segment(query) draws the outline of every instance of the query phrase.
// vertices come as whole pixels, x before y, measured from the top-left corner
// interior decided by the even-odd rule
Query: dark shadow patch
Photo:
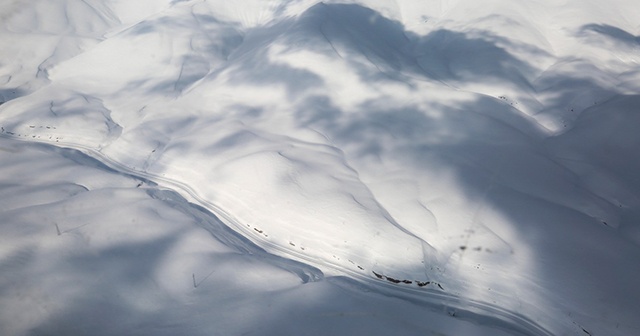
[[[19,88],[0,88],[0,105],[1,105],[11,100],[22,96],[28,93],[24,90]]]
[[[589,24],[581,27],[578,34],[580,36],[586,37],[595,34],[617,43],[629,46],[640,46],[640,36],[636,36],[624,30],[617,27],[605,24]]]

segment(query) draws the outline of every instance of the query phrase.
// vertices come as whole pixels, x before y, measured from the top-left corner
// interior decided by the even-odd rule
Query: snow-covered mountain
[[[31,0],[0,3],[0,155],[4,164],[0,166],[0,333],[9,335],[40,334],[252,334],[545,335],[631,335],[640,334],[640,266],[640,155],[640,24],[640,14],[634,1],[473,1],[363,0],[359,1],[85,0]]]

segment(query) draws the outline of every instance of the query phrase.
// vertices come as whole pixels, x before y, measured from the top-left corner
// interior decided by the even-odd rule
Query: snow
[[[0,140],[2,144],[0,293],[0,330],[8,335],[65,333],[208,334],[465,334],[631,335],[639,333],[640,291],[635,289],[640,273],[640,188],[637,131],[640,20],[633,1],[504,2],[385,0],[333,1],[42,1],[0,4],[0,37],[6,46],[0,52]]]

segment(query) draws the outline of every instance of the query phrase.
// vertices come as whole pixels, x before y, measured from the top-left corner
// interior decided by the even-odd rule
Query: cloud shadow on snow
[[[522,246],[507,246],[503,261],[525,249],[533,256],[527,262],[532,274],[539,274],[539,292],[527,294],[534,298],[558,283],[577,280],[576,291],[566,295],[579,304],[583,293],[605,296],[620,294],[601,286],[611,274],[624,279],[624,259],[610,258],[611,255],[639,255],[638,247],[604,222],[613,222],[618,205],[602,199],[583,183],[577,169],[559,158],[547,134],[533,120],[507,101],[478,93],[467,100],[440,101],[427,106],[397,100],[390,104],[394,97],[368,99],[355,107],[343,108],[329,95],[310,92],[328,85],[321,72],[297,68],[271,58],[270,46],[276,44],[285,49],[279,52],[309,51],[344,60],[358,74],[359,83],[381,85],[401,83],[416,91],[415,81],[440,82],[452,88],[461,83],[485,83],[514,86],[523,91],[549,90],[554,93],[545,103],[548,113],[564,111],[567,129],[553,139],[560,141],[585,119],[603,110],[617,118],[618,112],[606,109],[607,100],[618,94],[599,79],[601,72],[587,64],[574,63],[560,71],[544,71],[522,57],[523,53],[532,58],[549,56],[543,50],[482,31],[457,32],[441,28],[422,36],[406,30],[402,24],[388,19],[371,9],[357,5],[319,4],[309,9],[298,18],[249,30],[243,36],[243,43],[231,52],[227,60],[208,74],[206,78],[214,78],[224,70],[230,75],[229,85],[283,86],[289,98],[295,98],[294,116],[300,127],[320,131],[346,153],[346,158],[361,162],[393,162],[410,172],[431,169],[453,174],[468,199],[505,217]],[[616,28],[590,25],[585,29],[631,45],[637,38]],[[238,107],[251,122],[269,117],[269,112],[248,103]],[[480,215],[468,227],[476,226],[500,236],[504,230]],[[242,134],[232,135],[218,144],[220,151],[242,144]],[[593,247],[592,236],[598,236],[619,249],[610,252]],[[585,91],[599,94],[588,107],[575,102]],[[620,148],[610,154],[619,157],[631,155],[628,148]],[[496,273],[509,273],[511,269],[494,269]],[[554,317],[561,321],[571,320],[567,315]],[[568,232],[583,232],[569,237],[563,235]],[[606,139],[593,140],[597,147]],[[600,169],[597,161],[588,164]],[[622,287],[633,288],[626,280]],[[484,285],[493,286],[490,277]],[[509,50],[519,50],[518,57]],[[573,249],[586,251],[577,255]],[[595,271],[593,264],[605,271]]]
[[[617,27],[605,24],[589,24],[582,27],[579,32],[579,36],[586,36],[590,34],[596,34],[614,41],[624,45],[636,47],[640,46],[640,36],[636,36],[624,30]]]
[[[363,82],[393,79],[400,79],[404,76],[454,83],[459,82],[485,82],[492,81],[509,82],[519,86],[522,82],[521,77],[527,78],[535,73],[535,69],[525,61],[518,58],[500,45],[506,44],[513,48],[523,49],[533,56],[546,56],[543,51],[533,46],[517,43],[484,31],[458,32],[445,29],[438,29],[422,36],[407,30],[400,22],[390,20],[373,10],[359,5],[341,4],[319,4],[306,11],[296,22],[296,28],[304,31],[317,30],[326,42],[318,45],[330,44],[334,52],[347,61],[361,75]],[[298,37],[294,32],[289,39],[292,44],[308,36]],[[318,43],[318,39],[314,37],[312,44]]]
[[[33,193],[36,200],[15,216],[15,211],[0,211],[4,223],[3,232],[10,232],[15,243],[22,246],[0,259],[0,297],[3,304],[17,300],[21,303],[18,308],[26,307],[34,310],[18,312],[16,325],[29,325],[28,335],[103,335],[126,334],[149,335],[173,335],[177,332],[192,335],[210,335],[213,328],[226,324],[222,329],[237,333],[260,329],[259,323],[270,322],[272,311],[260,315],[256,322],[246,318],[245,313],[251,316],[280,294],[275,289],[282,285],[269,283],[283,281],[288,286],[296,287],[323,278],[322,272],[313,267],[270,254],[226,226],[205,209],[189,203],[175,192],[153,188],[131,189],[108,186],[102,189],[83,189],[81,197],[69,196],[42,205],[38,187],[46,190],[50,185],[40,185],[38,180],[27,185],[17,184],[13,187],[25,193]],[[78,151],[42,144],[16,145],[2,143],[20,155],[20,148],[35,148],[43,154],[80,164],[83,173],[97,172],[101,180],[119,173]],[[191,243],[188,239],[194,229],[209,232],[214,239],[205,248],[209,250],[195,263],[185,269],[176,266],[175,257],[190,264],[190,255],[175,254],[180,244]],[[119,235],[115,229],[107,239],[104,232],[120,225],[133,225],[130,234]],[[91,213],[89,217],[96,220],[77,227],[67,228]],[[77,169],[60,161],[54,172]],[[60,232],[57,236],[53,225],[42,224],[60,222]],[[192,271],[196,275],[196,286],[192,285]],[[157,224],[170,226],[155,231]],[[78,214],[69,215],[76,208],[82,209]],[[111,197],[114,190],[120,195],[125,197]],[[44,249],[41,240],[49,241]],[[117,215],[109,218],[115,208]],[[190,316],[194,311],[202,314]],[[21,168],[30,163],[20,163]]]
[[[612,205],[598,199],[580,185],[580,177],[558,160],[548,146],[545,134],[518,110],[501,100],[478,94],[472,100],[433,104],[427,108],[408,102],[400,102],[392,108],[384,99],[370,99],[353,108],[343,108],[328,95],[306,93],[313,89],[327,85],[320,74],[271,61],[266,47],[271,40],[247,50],[243,49],[244,36],[234,33],[202,49],[197,56],[186,55],[182,61],[186,70],[177,79],[155,84],[149,92],[161,94],[171,91],[184,91],[193,83],[208,76],[216,76],[218,69],[206,58],[210,56],[240,57],[256,50],[246,67],[233,67],[232,59],[221,60],[220,66],[231,70],[231,85],[251,84],[256,86],[282,84],[290,97],[303,98],[296,107],[294,116],[300,127],[319,130],[350,156],[362,162],[379,158],[406,166],[409,171],[434,168],[453,173],[468,197],[498,211],[516,225],[512,227],[534,251],[531,267],[541,274],[541,288],[568,279],[587,279],[578,281],[578,290],[572,298],[588,292],[603,296],[610,293],[598,286],[614,278],[626,278],[623,261],[614,260],[623,253],[640,256],[637,246],[617,243],[618,236],[615,230],[599,223],[603,219],[584,215],[568,195],[611,212]],[[509,52],[505,46],[527,50],[531,57],[544,56],[543,51],[480,31],[466,33],[440,29],[423,36],[407,31],[401,23],[390,20],[368,8],[357,5],[321,4],[311,8],[299,18],[276,27],[271,26],[255,28],[272,30],[267,33],[292,50],[306,49],[342,58],[356,71],[362,83],[404,83],[410,87],[415,80],[439,81],[452,86],[464,82],[509,84],[530,91],[531,80],[540,70],[525,60]],[[546,76],[539,85],[560,88],[558,94],[549,104],[552,110],[570,108],[575,86],[596,91],[608,91],[595,80],[572,71]],[[586,25],[583,29],[628,45],[637,44],[638,38],[613,26]],[[59,319],[91,318],[88,307],[96,305],[96,301],[80,300],[75,308]],[[593,247],[590,236],[598,236],[620,249],[612,252]],[[249,106],[237,106],[257,121],[266,114],[263,110]],[[555,235],[557,225],[571,229],[562,232],[588,232],[583,236],[566,237]],[[112,272],[137,279],[139,274],[123,265]],[[150,25],[138,28],[137,34],[150,34],[155,28]],[[534,259],[540,256],[557,255],[559,261]],[[620,147],[616,156],[635,155]],[[635,288],[626,280],[622,280],[620,288]],[[122,318],[129,314],[126,307],[117,309]],[[151,252],[159,248],[153,245],[139,247]],[[594,273],[588,264],[604,268]],[[117,247],[104,253],[123,253]],[[573,247],[581,248],[584,253],[576,254]],[[212,20],[216,19],[202,16],[199,21]],[[296,27],[291,34],[283,28]],[[578,120],[583,116],[577,111],[574,118]],[[90,258],[79,263],[91,264]],[[512,246],[512,251],[518,251],[519,246]],[[490,228],[492,223],[481,223]],[[638,96],[628,98],[635,102]],[[131,83],[133,88],[141,83]]]
[[[392,108],[385,99],[371,99],[354,108],[343,109],[327,95],[310,94],[297,107],[296,117],[300,126],[320,131],[351,157],[374,162],[380,157],[415,170],[435,168],[454,173],[468,198],[497,211],[515,225],[510,228],[520,237],[523,246],[510,246],[514,254],[524,248],[534,253],[529,261],[532,272],[541,274],[540,290],[557,282],[579,279],[576,292],[567,294],[575,302],[581,302],[580,293],[596,293],[603,296],[621,294],[598,286],[612,274],[625,279],[624,260],[608,256],[640,255],[638,246],[604,223],[614,219],[618,205],[602,199],[584,184],[574,167],[566,166],[546,139],[550,137],[532,119],[505,101],[478,94],[472,100],[434,104],[427,108],[402,101]],[[618,94],[597,79],[597,71],[589,72],[579,71],[580,67],[546,75],[536,83],[532,83],[543,70],[510,52],[509,48],[527,51],[531,57],[548,56],[544,51],[480,31],[463,33],[440,29],[423,36],[406,31],[401,23],[390,20],[370,9],[357,5],[320,4],[313,7],[297,19],[292,33],[277,37],[292,51],[305,49],[342,58],[355,69],[362,83],[407,83],[410,87],[413,80],[441,81],[452,86],[461,82],[494,83],[515,86],[528,92],[536,86],[553,87],[558,93],[547,103],[547,111],[565,110],[577,124],[597,111],[598,106],[581,115],[589,106],[575,106],[576,86],[597,93],[606,100]],[[589,25],[585,28],[628,44],[635,43],[637,38],[616,28]],[[617,248],[613,251],[592,248],[591,238],[597,236]],[[270,82],[268,77],[256,79],[250,77],[253,68],[240,79],[260,86]],[[607,104],[596,97],[592,106],[604,104],[601,109],[615,117],[619,112],[606,110]],[[267,70],[273,64],[263,56],[256,65]],[[472,223],[496,232],[501,230],[490,223]],[[294,86],[298,75],[294,72],[284,79]],[[621,157],[633,154],[621,147],[614,155]],[[321,87],[322,81],[305,81],[301,82]],[[289,94],[299,97],[303,92],[290,89]],[[567,238],[556,232],[578,233]],[[588,251],[581,255],[573,253],[574,248]],[[630,282],[624,281],[623,288],[634,288]],[[557,316],[560,321],[572,320],[567,316]],[[284,78],[272,78],[271,83],[280,81]],[[590,162],[598,170],[600,163]],[[565,132],[572,133],[571,123]],[[603,322],[609,324],[616,322],[612,319]],[[607,271],[597,271],[593,265]],[[556,139],[564,139],[561,132]],[[628,97],[630,103],[637,98]]]
[[[0,88],[0,105],[1,105],[15,98],[22,96],[26,93],[24,90],[17,88]]]

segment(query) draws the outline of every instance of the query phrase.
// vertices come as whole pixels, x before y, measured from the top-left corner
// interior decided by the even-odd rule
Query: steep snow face
[[[640,295],[633,287],[640,274],[634,262],[640,255],[638,160],[633,159],[640,137],[633,127],[638,108],[639,16],[632,2],[565,1],[562,5],[547,2],[465,1],[228,1],[60,2],[33,1],[29,7],[8,2],[2,37],[28,40],[12,44],[13,52],[28,55],[15,62],[2,53],[0,125],[5,136],[79,149],[121,172],[152,180],[215,213],[224,223],[269,252],[318,267],[328,275],[344,275],[363,282],[390,285],[396,295],[412,295],[430,302],[437,297],[457,298],[475,307],[469,315],[493,316],[508,324],[530,324],[535,332],[622,335],[637,332]],[[497,320],[476,318],[482,324]]]

